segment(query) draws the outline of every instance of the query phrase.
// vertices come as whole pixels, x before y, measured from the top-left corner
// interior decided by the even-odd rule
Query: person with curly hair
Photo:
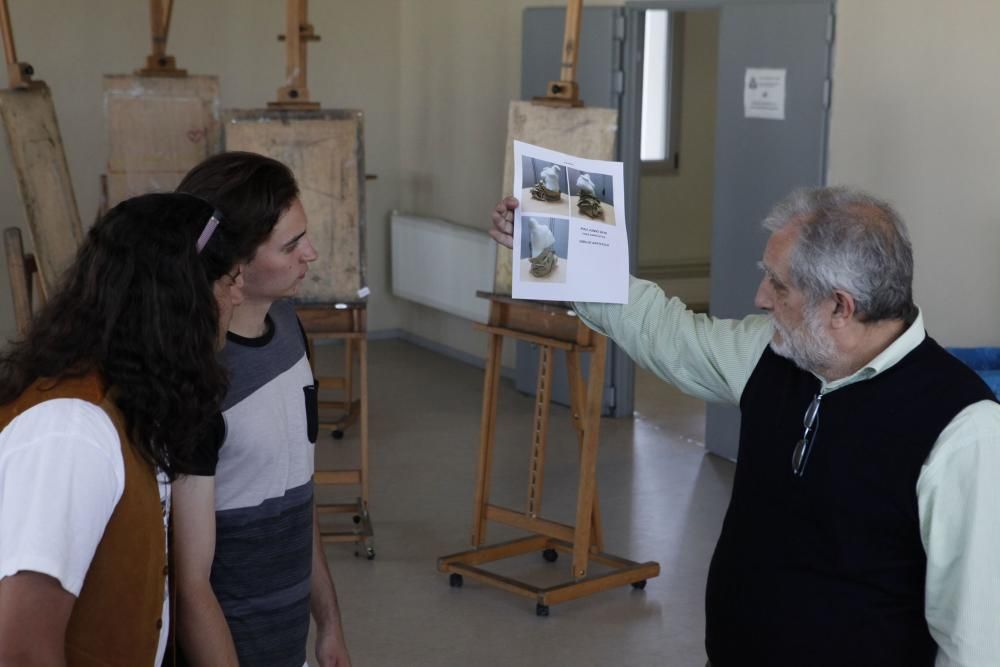
[[[167,527],[170,510],[170,481],[187,472],[199,449],[218,437],[218,411],[227,386],[226,374],[216,357],[234,307],[243,299],[235,237],[212,206],[195,196],[176,194],[151,194],[123,201],[92,227],[54,294],[38,312],[27,336],[0,353],[0,598],[0,665],[50,664],[143,666],[159,664],[165,651],[169,622]]]
[[[245,267],[244,302],[235,309],[222,356],[232,380],[222,408],[227,433],[220,449],[204,461],[203,469],[175,484],[179,646],[188,664],[211,666],[301,667],[306,663],[310,613],[316,621],[315,653],[320,667],[350,667],[336,594],[319,535],[313,492],[314,452],[317,419],[316,390],[303,331],[292,302],[317,254],[307,235],[307,219],[292,170],[276,160],[252,153],[231,152],[209,157],[186,175],[177,189],[211,200],[238,233],[242,251],[251,256]]]

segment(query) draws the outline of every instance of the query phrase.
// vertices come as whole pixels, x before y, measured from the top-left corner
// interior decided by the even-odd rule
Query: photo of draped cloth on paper
[[[522,156],[522,179],[520,197],[522,211],[527,214],[534,214],[568,216],[570,212],[569,205],[569,191],[567,177],[567,169],[564,165],[526,156]]]
[[[586,221],[593,221],[612,225],[616,224],[615,215],[613,185],[613,178],[609,175],[590,172],[584,172],[568,167],[568,176],[571,216]]]
[[[568,264],[569,220],[523,215],[521,219],[520,268],[520,281],[562,283],[566,281]]]

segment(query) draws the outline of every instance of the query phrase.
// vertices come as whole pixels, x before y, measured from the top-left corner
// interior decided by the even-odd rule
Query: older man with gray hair
[[[771,233],[760,266],[764,273],[754,303],[767,313],[729,321],[694,313],[652,283],[632,278],[628,305],[576,303],[577,312],[590,327],[609,336],[638,363],[694,397],[739,405],[742,415],[739,455],[732,496],[709,572],[706,600],[706,646],[711,665],[836,666],[1000,665],[1000,406],[983,382],[926,334],[922,317],[912,298],[913,253],[904,223],[888,203],[846,187],[798,190],[776,205],[763,224]],[[492,235],[499,243],[511,245],[513,198],[507,198],[494,210]]]

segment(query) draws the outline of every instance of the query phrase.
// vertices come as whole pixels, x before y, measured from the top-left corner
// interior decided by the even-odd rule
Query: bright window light
[[[669,12],[665,10],[646,10],[645,15],[645,34],[643,68],[642,116],[641,125],[641,148],[640,152],[642,161],[661,161],[667,159],[669,148],[668,144],[669,104]]]

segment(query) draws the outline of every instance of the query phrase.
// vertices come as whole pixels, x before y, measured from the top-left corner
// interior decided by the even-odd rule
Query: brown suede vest
[[[79,378],[37,381],[16,400],[0,407],[0,428],[4,428],[19,414],[42,402],[58,398],[76,398],[98,405],[107,413],[118,432],[124,461],[125,479],[124,492],[113,512],[89,568],[79,596],[74,605],[66,633],[67,664],[71,667],[144,667],[153,664],[159,639],[165,579],[167,575],[162,509],[154,470],[133,448],[125,430],[123,417],[110,398],[97,373]]]

